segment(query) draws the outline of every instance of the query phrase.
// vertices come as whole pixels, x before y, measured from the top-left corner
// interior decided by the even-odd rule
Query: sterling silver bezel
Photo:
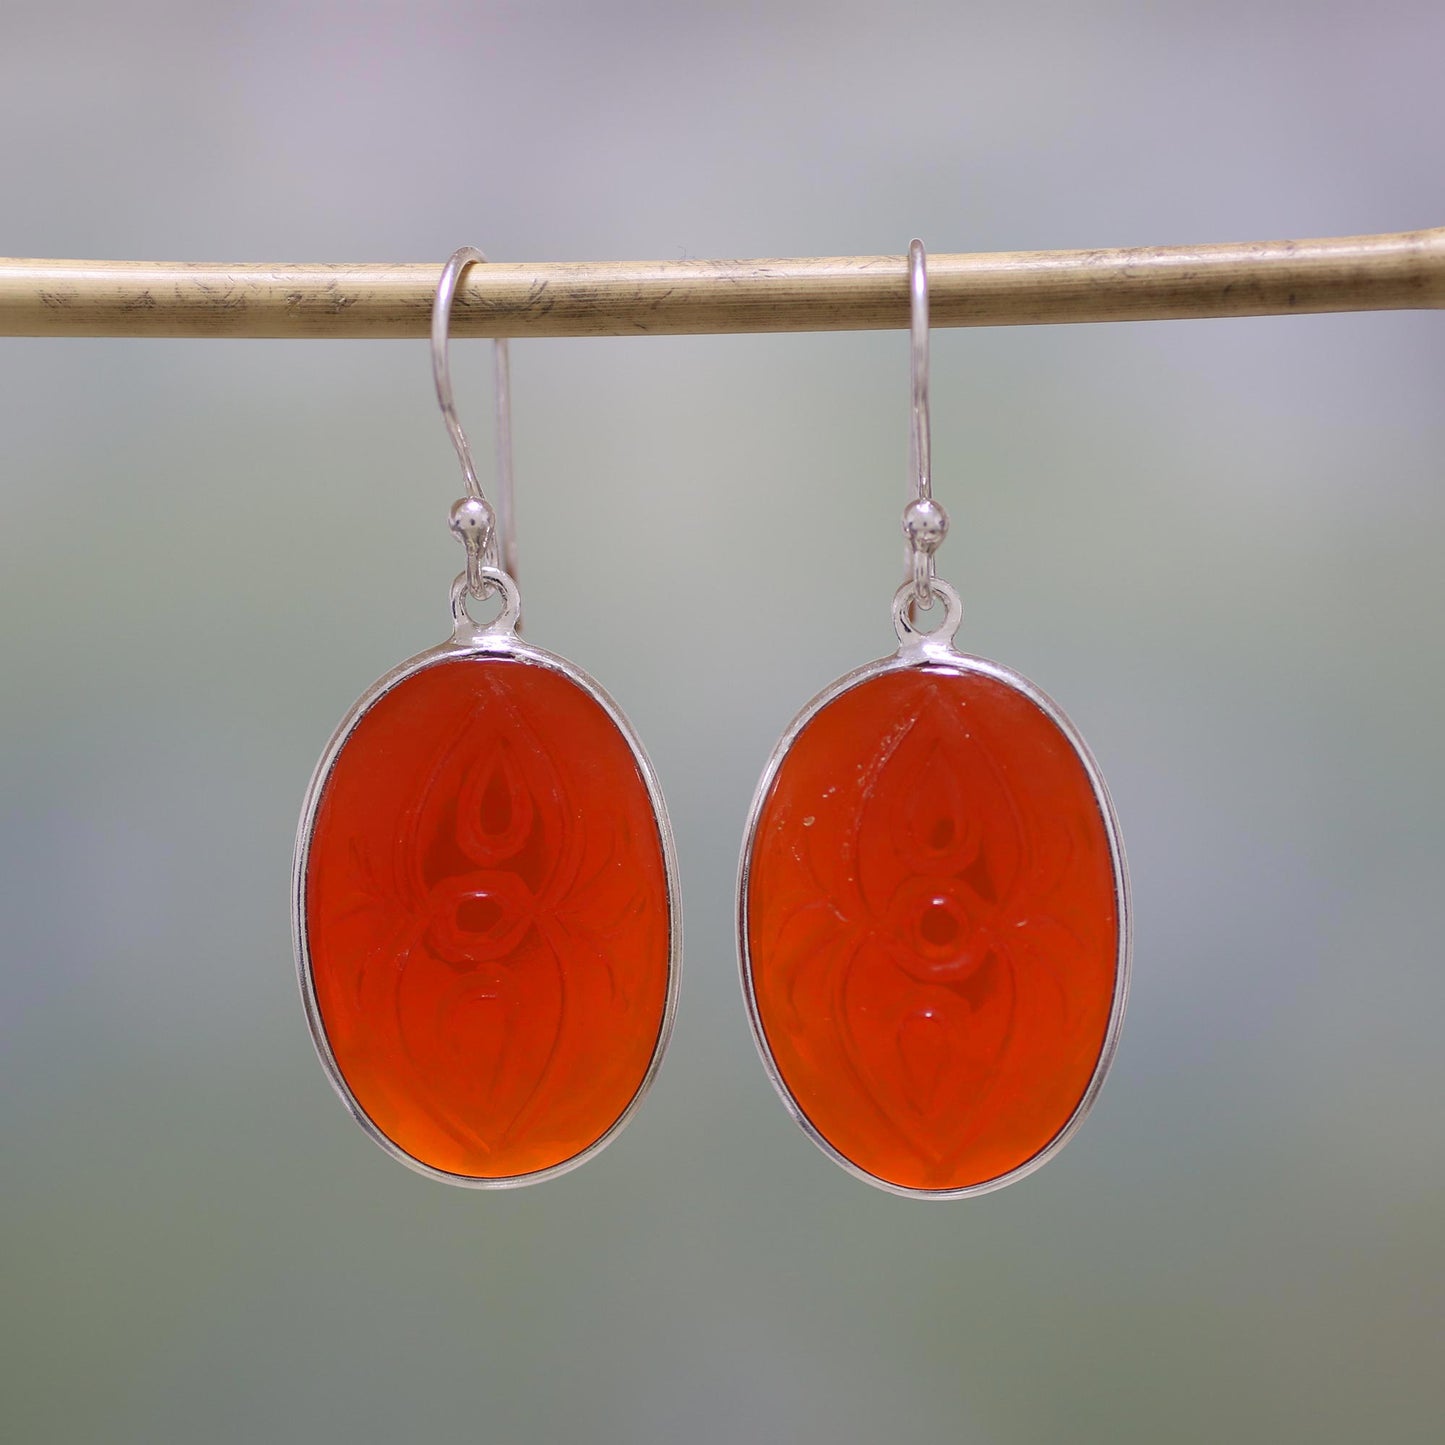
[[[902,639],[899,651],[847,673],[817,695],[793,719],[770,755],[754,796],[744,832],[737,885],[736,916],[741,982],[753,1037],[768,1077],[793,1118],[824,1154],[849,1173],[882,1190],[905,1197],[936,1199],[969,1198],[988,1194],[1028,1176],[1052,1159],[1077,1131],[1097,1097],[1114,1059],[1127,1003],[1132,951],[1132,933],[1127,866],[1117,818],[1097,761],[1068,717],[1049,696],[1027,679],[1003,665],[956,650],[949,641],[960,617],[956,594],[942,582],[934,584],[947,603],[947,621],[934,633],[917,632],[908,619],[904,586],[895,602],[895,621]],[[801,733],[822,710],[854,687],[878,676],[912,670],[989,676],[1025,695],[1057,726],[1084,766],[1103,820],[1113,866],[1118,929],[1115,982],[1107,1030],[1094,1071],[1076,1107],[1054,1138],[1034,1156],[1004,1175],[959,1189],[929,1190],[900,1185],[874,1175],[842,1154],[813,1124],[787,1086],[771,1050],[758,1008],[748,935],[748,895],[753,852],[761,812],[781,765]]]
[[[625,714],[605,690],[585,671],[568,660],[522,641],[514,629],[520,611],[515,586],[507,575],[487,568],[483,575],[505,595],[503,613],[493,624],[475,624],[466,612],[466,574],[453,587],[452,605],[455,628],[452,638],[399,664],[376,681],[352,706],[332,735],[311,777],[302,808],[292,866],[292,932],[299,987],[311,1038],[328,1079],[360,1128],[392,1158],[432,1180],[467,1188],[508,1189],[558,1178],[590,1160],[617,1137],[641,1104],[656,1077],[672,1033],[679,993],[682,947],[681,895],[673,831],[655,770]],[[490,1177],[455,1174],[424,1163],[397,1144],[374,1123],[349,1088],[330,1046],[314,988],[306,920],[306,872],[317,810],[333,765],[358,724],[381,698],[408,678],[440,663],[467,658],[509,658],[557,672],[579,687],[601,706],[628,744],[648,794],[659,833],[667,890],[669,917],[668,985],[658,1036],[644,1076],[629,1103],[604,1134],[582,1151],[551,1167],[519,1175]]]

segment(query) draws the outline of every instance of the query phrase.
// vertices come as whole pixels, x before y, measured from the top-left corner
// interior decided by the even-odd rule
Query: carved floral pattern
[[[328,778],[313,832],[307,882],[307,918],[313,977],[330,1046],[354,1096],[388,1138],[433,1167],[476,1177],[504,1177],[553,1166],[593,1144],[624,1111],[646,1074],[661,1025],[667,991],[670,919],[659,832],[644,782],[625,739],[594,699],[565,677],[534,663],[496,658],[444,661],[403,680],[375,704],[349,737]]]
[[[1044,1148],[1069,1118],[1093,1075],[1111,1012],[1118,938],[1112,861],[1100,808],[1081,760],[1060,730],[1025,694],[984,674],[910,670],[867,679],[825,706],[800,732],[776,774],[755,831],[747,910],[753,990],[766,1039],[783,1081],[813,1125],[840,1152],[867,1171],[910,1188],[951,1189],[981,1183],[1017,1167]]]

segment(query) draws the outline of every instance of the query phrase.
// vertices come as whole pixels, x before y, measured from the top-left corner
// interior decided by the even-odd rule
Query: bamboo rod
[[[1445,232],[1443,228],[1362,237],[1140,249],[935,255],[929,260],[931,323],[940,327],[1122,321],[1445,307]],[[452,328],[454,336],[597,336],[887,329],[908,326],[907,259],[899,256],[778,260],[575,263],[496,263],[471,267],[459,288]],[[426,336],[439,264],[226,264],[0,259],[0,335],[273,338],[418,338]]]

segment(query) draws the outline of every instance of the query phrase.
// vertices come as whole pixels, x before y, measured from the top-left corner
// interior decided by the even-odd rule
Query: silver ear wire
[[[443,267],[434,298],[431,328],[431,352],[437,399],[462,468],[468,495],[453,506],[449,525],[467,549],[468,590],[479,599],[494,590],[482,575],[483,569],[498,567],[515,579],[517,566],[514,515],[513,463],[510,406],[509,348],[505,337],[495,340],[496,481],[497,503],[495,513],[482,490],[471,455],[469,442],[457,416],[449,366],[449,319],[459,281],[468,265],[488,262],[482,251],[468,245],[455,251]]]
[[[910,431],[910,500],[904,510],[902,524],[908,547],[907,583],[911,584],[913,599],[925,611],[933,604],[935,569],[934,554],[947,535],[948,513],[933,499],[931,487],[931,437],[929,403],[930,332],[926,251],[921,240],[914,239],[909,246],[911,426]]]

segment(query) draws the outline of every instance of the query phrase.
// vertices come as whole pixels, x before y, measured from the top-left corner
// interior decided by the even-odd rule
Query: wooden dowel
[[[932,325],[939,327],[1069,323],[1445,307],[1445,233],[1445,227],[1402,233],[1333,239],[1111,250],[932,255],[929,262]],[[470,268],[459,290],[451,329],[456,336],[598,336],[899,329],[909,324],[905,257],[897,256],[776,260],[577,263],[498,263]],[[275,338],[424,338],[440,264],[219,264],[0,259],[0,335]]]

